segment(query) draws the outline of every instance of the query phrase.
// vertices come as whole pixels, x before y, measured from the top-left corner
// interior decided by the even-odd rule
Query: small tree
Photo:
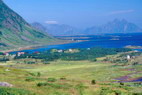
[[[137,62],[135,62],[131,65],[138,65],[140,63]]]
[[[58,81],[54,78],[48,78],[47,81],[50,82],[55,82]]]
[[[96,80],[92,80],[91,83],[93,85],[97,84],[96,83]]]
[[[119,83],[121,84],[119,85],[124,86],[124,83],[122,82]]]
[[[41,73],[39,71],[37,74],[37,77],[40,77],[41,75]]]
[[[95,57],[93,60],[92,58],[92,62],[96,62],[97,60]]]

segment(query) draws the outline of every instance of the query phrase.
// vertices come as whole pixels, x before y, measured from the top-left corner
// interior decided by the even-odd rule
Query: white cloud
[[[109,15],[111,15],[122,14],[131,13],[135,11],[136,10],[117,10],[119,11],[114,11],[109,13]]]
[[[53,20],[51,21],[47,21],[44,23],[49,24],[58,24],[58,22]]]

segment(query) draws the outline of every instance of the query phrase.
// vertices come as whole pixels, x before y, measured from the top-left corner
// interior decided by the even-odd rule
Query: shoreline
[[[0,51],[1,52],[6,53],[19,51],[33,49],[35,49],[39,47],[51,45],[60,45],[65,44],[74,43],[78,41],[73,41],[69,40],[67,41],[59,41],[51,43],[39,45],[34,45],[23,47],[25,46],[16,48],[13,49],[5,50]]]
[[[74,43],[78,43],[82,42],[91,41],[89,40],[85,39],[87,40],[81,39],[75,40],[71,40],[59,39],[61,40],[51,42],[44,44],[45,43],[42,44],[34,45],[22,46],[15,48],[4,50],[0,50],[0,52],[7,53],[19,51],[26,50],[37,49],[42,47],[47,46],[47,47],[51,45],[60,45]],[[138,46],[128,45],[126,46],[122,47],[124,48],[135,49],[142,49],[142,46]]]
[[[129,45],[125,46],[125,48],[134,49],[142,49],[142,46],[136,46],[132,45]]]
[[[26,50],[34,49],[45,46],[52,45],[60,45],[72,43],[76,43],[90,41],[88,40],[81,40],[83,39],[77,40],[67,40],[61,39],[61,40],[53,42],[48,43],[48,44],[34,45],[24,47],[23,45],[23,47],[19,47],[7,50],[1,50],[0,52],[7,53],[19,51]]]

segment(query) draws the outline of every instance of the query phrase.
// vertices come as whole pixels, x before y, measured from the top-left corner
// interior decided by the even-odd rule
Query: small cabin
[[[58,50],[59,53],[62,53],[64,51],[62,50]]]
[[[130,60],[131,58],[131,56],[129,55],[127,55],[127,60]]]
[[[18,52],[17,55],[20,56],[26,53],[24,52]]]

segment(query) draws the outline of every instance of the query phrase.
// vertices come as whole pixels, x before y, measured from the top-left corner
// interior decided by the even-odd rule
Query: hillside
[[[1,37],[0,42],[0,50],[10,49],[15,48],[28,46],[32,46],[47,44],[52,41],[54,41],[54,38],[51,37],[47,35],[47,34],[35,29],[29,24],[19,15],[12,10],[1,0],[0,1],[0,39]]]
[[[90,35],[95,34],[110,33],[137,33],[142,32],[142,29],[136,25],[137,24],[131,23],[129,22],[124,19],[120,20],[118,19],[116,19],[112,21],[107,23],[107,24],[100,26],[94,26],[86,29],[83,34],[86,34]]]
[[[47,30],[46,27],[41,24],[37,22],[35,22],[31,24],[33,27],[40,31],[44,31],[45,32]]]

